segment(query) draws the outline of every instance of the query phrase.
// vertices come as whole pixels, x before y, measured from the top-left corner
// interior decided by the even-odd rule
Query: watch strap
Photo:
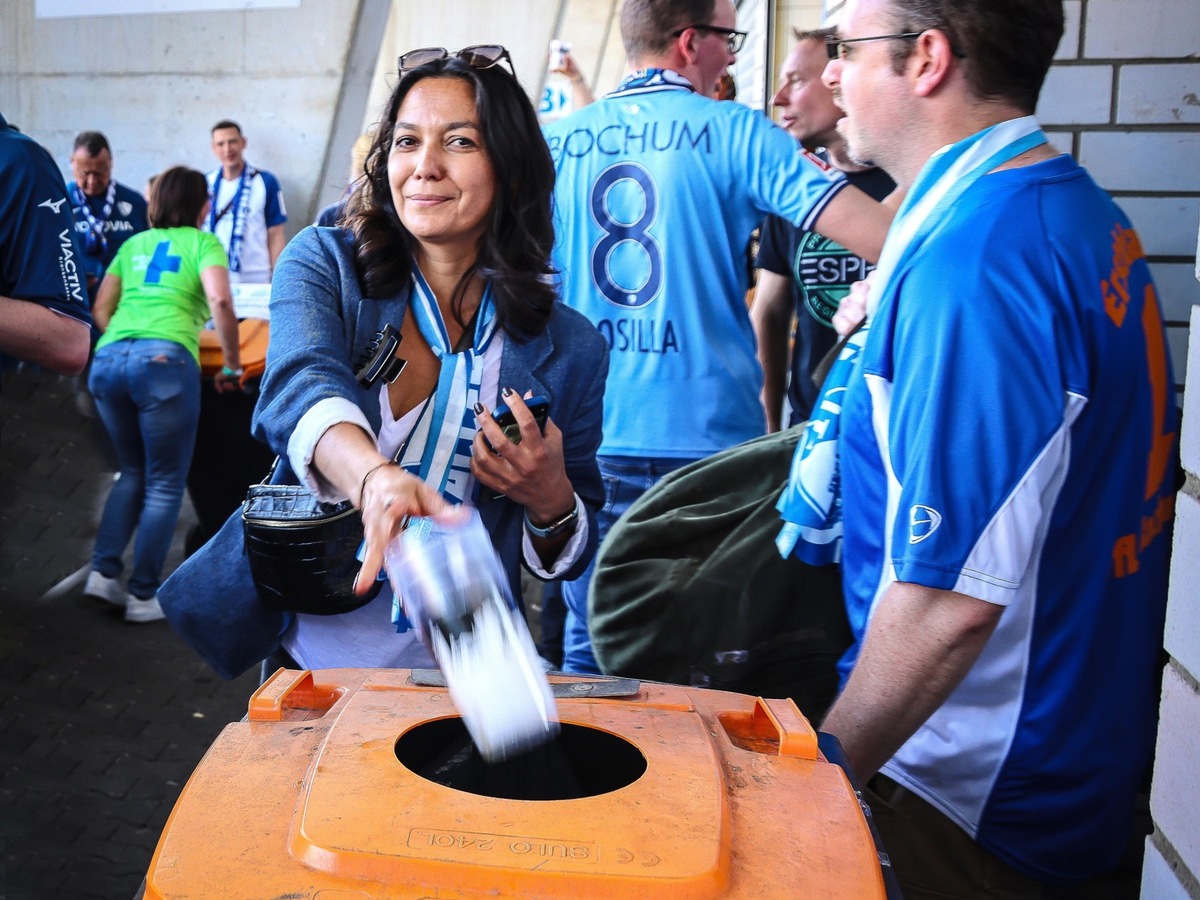
[[[546,539],[551,539],[559,536],[573,527],[579,516],[578,500],[570,511],[543,527],[535,526],[530,520],[527,509],[525,515],[525,525],[531,535]]]

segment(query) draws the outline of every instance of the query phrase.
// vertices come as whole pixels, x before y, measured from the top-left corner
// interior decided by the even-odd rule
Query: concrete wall
[[[568,41],[597,95],[613,89],[628,68],[619,36],[619,0],[431,0],[425,4],[378,0],[304,0],[298,8],[37,19],[34,0],[5,0],[0,5],[0,112],[49,148],[70,178],[68,163],[73,136],[82,129],[101,129],[113,145],[116,178],[140,190],[151,175],[180,162],[206,171],[214,166],[208,131],[215,121],[229,117],[241,123],[248,138],[247,159],[279,176],[288,207],[290,236],[310,221],[320,207],[337,198],[346,183],[352,144],[360,132],[372,126],[396,78],[396,58],[405,50],[429,45],[457,49],[475,43],[500,43],[509,48],[519,78],[535,102],[541,96],[548,43],[554,36]],[[822,0],[767,0],[744,0],[743,27],[754,29],[735,75],[746,87],[744,101],[757,106],[769,102],[780,62],[788,50],[790,27],[812,28],[820,23]],[[764,44],[764,20],[773,20],[774,40]]]
[[[536,100],[546,71],[547,51],[560,10],[569,0],[513,0],[501,4],[477,0],[454,2],[393,2],[379,53],[377,69],[365,111],[364,127],[372,127],[397,80],[397,59],[408,49],[435,46],[454,50],[475,44],[492,43],[501,44],[509,50],[518,78],[532,99]]]
[[[8,0],[0,6],[0,108],[8,119],[48,147],[70,177],[68,163],[74,134],[83,129],[101,129],[113,145],[115,177],[142,191],[149,176],[175,163],[206,170],[216,166],[210,147],[210,126],[223,117],[240,121],[248,139],[247,159],[274,172],[281,180],[294,231],[308,214],[323,161],[360,0],[324,0],[294,9],[36,19],[34,0]]]
[[[321,205],[335,198],[345,182],[351,144],[365,123],[372,121],[395,78],[395,59],[403,50],[425,46],[457,48],[476,43],[502,43],[509,48],[522,81],[534,96],[545,69],[545,55],[559,6],[555,0],[531,0],[405,3],[388,0],[305,0],[298,8],[37,19],[34,0],[4,0],[0,5],[0,112],[52,151],[68,178],[73,135],[86,128],[104,131],[114,148],[114,177],[142,191],[149,176],[177,163],[205,170],[215,167],[208,129],[222,117],[240,121],[248,139],[247,159],[279,177],[289,211],[289,236],[309,222]]]

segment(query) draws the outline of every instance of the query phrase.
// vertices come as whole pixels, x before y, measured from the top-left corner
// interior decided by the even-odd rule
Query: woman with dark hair
[[[97,344],[88,384],[101,419],[116,449],[120,473],[105,503],[84,593],[124,607],[126,621],[145,622],[164,618],[156,596],[177,519],[194,446],[200,403],[199,334],[207,318],[213,318],[228,368],[216,381],[219,391],[237,383],[231,376],[239,366],[239,349],[225,251],[213,235],[198,230],[209,208],[207,185],[202,172],[174,166],[155,178],[149,201],[150,229],[126,240],[109,267],[93,304],[93,317],[102,335]],[[125,590],[119,585],[124,549],[137,531],[132,570]]]
[[[289,463],[293,473],[323,501],[352,500],[363,516],[365,551],[355,590],[367,599],[380,573],[385,547],[411,516],[452,516],[456,504],[477,505],[517,598],[521,565],[543,580],[577,577],[595,552],[594,516],[603,495],[594,455],[600,439],[601,406],[608,353],[604,340],[583,317],[559,304],[549,260],[554,238],[551,207],[554,170],[532,106],[515,77],[505,48],[481,45],[450,54],[440,48],[411,51],[400,58],[400,79],[388,101],[360,183],[339,228],[309,227],[290,242],[273,277],[271,343],[253,430]],[[410,631],[397,636],[389,589],[355,611],[333,616],[294,615],[280,621],[283,649],[302,667],[430,665],[429,658]],[[373,337],[388,324],[397,330],[403,367],[393,381],[355,378]],[[489,414],[501,401],[512,409],[521,433],[511,440]],[[541,432],[522,397],[547,395],[550,415]]]

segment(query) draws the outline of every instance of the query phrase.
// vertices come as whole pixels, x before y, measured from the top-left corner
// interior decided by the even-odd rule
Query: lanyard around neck
[[[75,209],[86,218],[88,226],[84,239],[84,251],[88,256],[103,257],[107,250],[107,239],[104,233],[104,224],[111,216],[115,203],[116,181],[110,178],[104,204],[98,217],[93,213],[87,196],[79,185],[73,181],[71,187],[71,199]]]

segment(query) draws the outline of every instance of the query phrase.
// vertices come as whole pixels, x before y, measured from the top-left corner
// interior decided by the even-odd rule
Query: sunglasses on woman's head
[[[500,45],[473,45],[452,53],[443,48],[422,48],[406,52],[398,58],[398,66],[400,74],[432,62],[453,57],[462,61],[473,68],[482,70],[496,66],[502,62],[506,62],[514,79],[515,73],[511,58],[506,48]]]

